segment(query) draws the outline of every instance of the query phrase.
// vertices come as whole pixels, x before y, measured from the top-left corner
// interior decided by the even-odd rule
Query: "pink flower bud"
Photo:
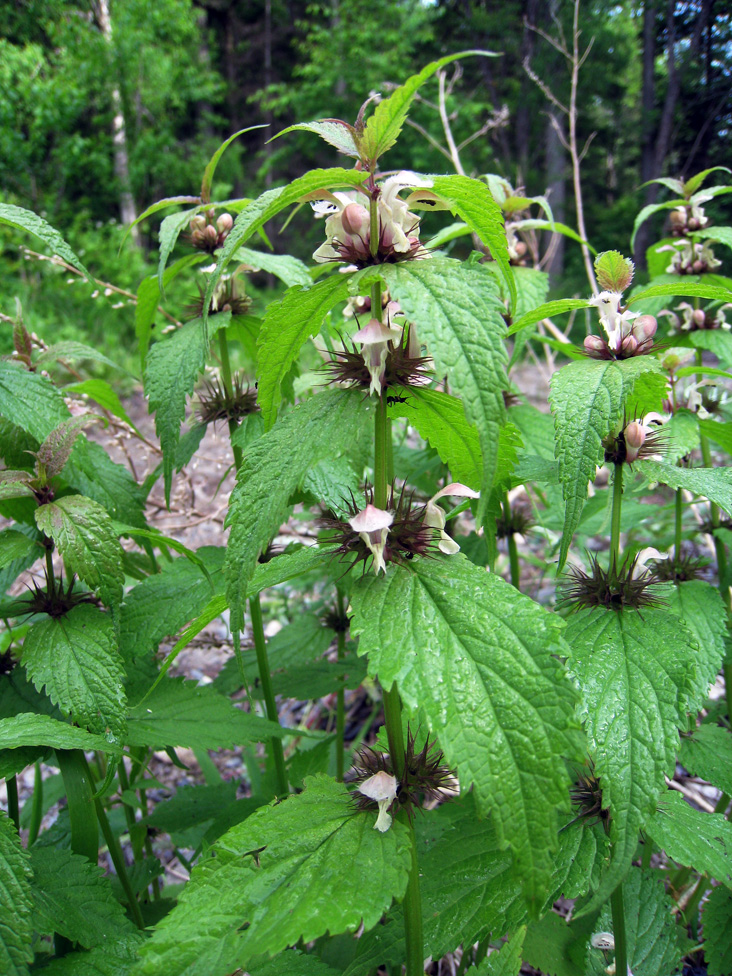
[[[194,216],[190,222],[190,227],[192,232],[197,232],[195,231],[203,232],[206,226],[206,220],[204,216],[199,214],[199,215]]]
[[[657,330],[657,322],[654,316],[650,315],[640,315],[634,320],[632,328],[632,333],[639,343],[643,343],[654,336]]]
[[[587,353],[591,356],[596,357],[597,355],[601,356],[605,353],[607,346],[605,340],[598,336],[590,335],[584,339],[584,347]]]
[[[348,234],[354,236],[364,236],[369,226],[370,218],[369,211],[359,203],[351,202],[344,209],[341,216],[341,220],[344,231]]]
[[[645,442],[646,436],[645,428],[638,421],[633,421],[625,428],[624,435],[626,450],[626,462],[631,463],[638,458],[639,452]]]
[[[705,314],[703,310],[699,309],[695,309],[692,314],[692,319],[695,325],[700,328],[704,326],[705,320]]]
[[[514,246],[514,250],[519,257],[521,257],[525,255],[527,251],[527,245],[522,241],[518,241]]]
[[[702,273],[705,267],[704,262],[700,260],[695,260],[692,265],[692,268],[695,273]]]
[[[218,218],[216,222],[216,226],[220,234],[226,234],[232,229],[234,221],[232,217],[229,213],[222,213]]]
[[[701,225],[698,219],[692,217],[688,222],[687,226],[690,231],[695,231],[699,229]]]
[[[634,355],[638,348],[638,340],[632,335],[628,335],[623,340],[621,344],[621,350],[626,356],[630,357]]]
[[[218,233],[215,227],[211,225],[207,225],[204,230],[203,235],[205,241],[208,245],[215,246],[218,242]]]

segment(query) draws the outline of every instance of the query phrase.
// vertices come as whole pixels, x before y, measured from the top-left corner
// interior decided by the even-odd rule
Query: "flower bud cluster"
[[[214,213],[210,210],[206,215],[198,214],[190,220],[190,242],[194,248],[212,253],[218,248],[222,246],[233,226],[234,221],[232,216],[228,213],[223,213],[214,221]]]
[[[656,455],[664,449],[665,444],[664,433],[659,425],[663,423],[664,418],[659,414],[648,414],[644,419],[630,421],[619,433],[610,435],[603,441],[605,462],[615,464],[632,464],[636,461]]]
[[[587,336],[584,341],[585,352],[592,358],[604,360],[612,359],[621,360],[649,353],[657,330],[657,320],[651,315],[640,315],[626,309],[621,311],[622,294],[618,292],[603,291],[589,301],[599,309],[600,319],[608,339],[593,335]]]
[[[691,233],[696,232],[707,226],[709,219],[705,214],[703,207],[691,204],[678,207],[670,212],[670,216],[671,234],[676,237],[684,237]]]
[[[726,321],[724,309],[732,307],[728,304],[720,307],[713,313],[706,309],[694,308],[689,302],[682,302],[677,306],[675,311],[664,309],[657,313],[668,317],[672,328],[678,332],[688,332],[719,329],[728,331],[732,328],[732,324]],[[682,312],[681,317],[676,313]]]
[[[686,240],[680,240],[674,245],[668,245],[658,248],[658,252],[667,251],[674,252],[670,263],[664,271],[668,274],[686,275],[707,273],[714,271],[721,265],[721,261],[715,257],[710,242],[696,243]]]

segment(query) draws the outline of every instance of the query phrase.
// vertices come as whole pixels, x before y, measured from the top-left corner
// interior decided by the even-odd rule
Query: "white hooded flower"
[[[378,803],[379,811],[374,828],[382,832],[388,831],[393,819],[387,811],[395,798],[398,784],[396,778],[385,771],[379,771],[360,784],[358,789],[362,794]]]
[[[398,326],[393,326],[389,323],[385,324],[376,318],[371,318],[367,324],[354,335],[353,339],[362,346],[362,354],[371,378],[369,393],[381,396],[385,370],[385,365],[390,343],[400,341],[402,336],[402,328]]]
[[[389,528],[393,522],[393,515],[368,503],[367,507],[349,520],[350,526],[361,538],[373,555],[374,572],[378,575],[381,570],[386,571],[386,566],[384,558],[384,550]]]
[[[460,550],[460,546],[445,532],[446,518],[444,510],[436,503],[439,498],[447,496],[456,497],[479,498],[479,493],[460,483],[451,483],[439,491],[427,502],[425,511],[424,524],[440,530],[440,539],[437,546],[444,554],[455,554]]]
[[[616,353],[620,351],[624,339],[628,338],[631,334],[633,320],[637,317],[638,313],[627,310],[621,313],[620,306],[623,295],[619,292],[603,291],[589,299],[590,304],[598,307],[601,323],[608,337],[608,345],[612,352]]]

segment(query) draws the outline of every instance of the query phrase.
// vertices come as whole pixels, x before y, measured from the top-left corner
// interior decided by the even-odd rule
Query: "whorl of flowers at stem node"
[[[577,814],[567,826],[582,820],[587,820],[588,825],[600,822],[607,832],[609,828],[610,813],[608,809],[604,808],[601,784],[595,773],[593,761],[589,759],[587,765],[577,772],[577,778],[570,791],[573,806],[577,809]]]
[[[76,579],[72,575],[65,590],[62,579],[46,580],[45,587],[40,586],[35,580],[29,588],[30,595],[19,601],[22,607],[20,611],[23,615],[28,614],[44,613],[53,618],[58,618],[64,616],[72,609],[80,604],[90,604],[99,605],[99,601],[92,592],[74,592]]]
[[[221,420],[227,421],[231,420],[238,421],[244,416],[259,411],[256,389],[250,390],[249,383],[244,387],[244,378],[242,374],[235,374],[232,381],[234,387],[229,395],[220,379],[204,379],[204,389],[198,392],[198,401],[197,412],[200,422],[204,424],[215,423]]]
[[[673,559],[659,559],[652,562],[651,567],[653,574],[659,582],[670,582],[675,584],[695,580],[703,579],[706,562],[688,555]]]
[[[323,369],[329,374],[329,382],[345,384],[352,388],[363,388],[369,395],[373,392],[383,395],[391,388],[406,388],[424,385],[430,379],[432,359],[410,354],[414,347],[413,337],[414,327],[408,325],[404,335],[397,336],[394,328],[389,336],[385,336],[380,350],[366,344],[360,352],[353,344],[350,350],[344,346],[343,350],[334,352],[332,360],[324,365]],[[357,336],[366,331],[362,328]]]
[[[388,754],[379,752],[369,747],[365,747],[358,751],[354,759],[353,771],[347,778],[356,783],[356,790],[351,795],[358,810],[372,810],[379,806],[379,817],[375,825],[376,829],[387,829],[389,825],[384,819],[387,810],[405,809],[411,818],[414,809],[422,809],[423,802],[449,799],[457,793],[457,781],[451,770],[445,765],[443,754],[429,738],[425,738],[422,748],[417,752],[415,736],[409,728],[405,750],[405,762],[401,780],[396,779],[391,758]]]
[[[238,289],[232,279],[227,279],[217,287],[208,309],[209,314],[230,311],[234,316],[245,315],[251,306],[251,298],[245,294],[239,294]],[[205,290],[199,284],[198,289],[199,293],[198,297],[193,299],[185,307],[186,316],[190,319],[203,317]]]
[[[603,442],[605,463],[632,465],[635,461],[647,459],[663,453],[667,447],[667,437],[666,432],[662,427],[652,426],[641,418],[627,423],[619,433],[608,435]]]
[[[587,336],[584,341],[585,353],[592,358],[603,360],[622,360],[650,353],[657,328],[656,319],[650,315],[640,315],[621,307],[622,296],[620,292],[604,291],[590,298],[590,303],[599,308],[600,321],[607,335],[607,339],[594,335]]]
[[[657,248],[657,252],[669,251],[674,253],[671,262],[665,269],[665,273],[681,275],[696,275],[714,271],[721,265],[721,261],[716,258],[709,241],[702,243],[682,239],[672,244],[665,245]]]
[[[529,514],[517,507],[511,507],[508,517],[503,513],[496,517],[496,534],[497,538],[506,538],[510,536],[526,536],[534,525],[534,521]]]
[[[636,576],[638,556],[626,557],[618,567],[612,561],[608,571],[599,564],[597,555],[589,553],[590,571],[589,575],[577,566],[569,566],[568,575],[560,584],[558,605],[575,610],[582,608],[603,608],[620,612],[624,610],[659,607],[663,605],[663,601],[654,589],[660,581],[656,575],[647,570]]]
[[[707,226],[709,219],[705,214],[703,207],[692,204],[688,204],[677,207],[669,214],[671,232],[672,236],[679,237],[684,237],[689,233],[697,232]]]
[[[190,220],[190,233],[187,239],[194,248],[212,253],[222,246],[235,222],[229,213],[223,213],[214,221],[213,211],[208,211],[206,215],[198,214]]]

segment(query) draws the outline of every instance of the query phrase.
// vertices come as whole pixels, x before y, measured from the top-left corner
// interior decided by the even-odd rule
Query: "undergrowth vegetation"
[[[496,177],[388,171],[388,158],[420,87],[446,71],[453,57],[432,63],[381,100],[367,99],[355,122],[328,118],[292,126],[340,153],[344,165],[310,171],[253,199],[215,200],[216,166],[237,132],[209,160],[198,196],[159,200],[137,222],[162,214],[158,272],[116,286],[39,215],[0,204],[0,222],[37,237],[80,296],[115,287],[134,316],[135,357],[157,433],[160,464],[143,482],[104,451],[102,426],[133,423],[119,394],[127,388],[109,350],[74,338],[49,343],[16,313],[12,354],[0,362],[2,632],[0,648],[0,774],[7,786],[7,813],[0,814],[0,956],[2,972],[150,976],[352,976],[424,972],[516,976],[523,963],[555,976],[610,973],[732,972],[732,737],[726,692],[732,685],[729,645],[732,417],[725,393],[732,374],[732,279],[724,275],[732,234],[713,209],[732,189],[725,167],[661,182],[667,198],[639,212],[634,230],[661,212],[668,233],[648,249],[648,283],[637,284],[627,241],[598,254],[584,225],[576,144],[577,229],[555,222],[549,201]],[[195,460],[208,424],[227,429],[236,479],[220,544],[192,550],[150,524],[145,503],[159,479],[168,502],[179,471]],[[239,784],[213,777],[152,807],[154,752],[198,754],[240,748],[247,774]],[[212,684],[170,676],[177,657],[212,621],[224,617],[233,653]],[[549,300],[543,232],[563,235],[581,253],[588,280],[584,295]],[[271,252],[267,228],[294,208],[310,212],[323,232],[312,262]],[[328,699],[331,713],[320,728],[280,722],[283,700]],[[266,626],[274,592],[290,594],[286,625],[268,642]],[[255,269],[278,278],[282,291],[266,304],[248,283]],[[346,702],[358,693],[374,710],[347,735]],[[295,511],[302,533],[283,549],[281,529]],[[162,883],[172,851],[186,882]],[[35,789],[19,797],[18,779],[34,765]],[[48,807],[65,798],[54,824],[41,830]]]

